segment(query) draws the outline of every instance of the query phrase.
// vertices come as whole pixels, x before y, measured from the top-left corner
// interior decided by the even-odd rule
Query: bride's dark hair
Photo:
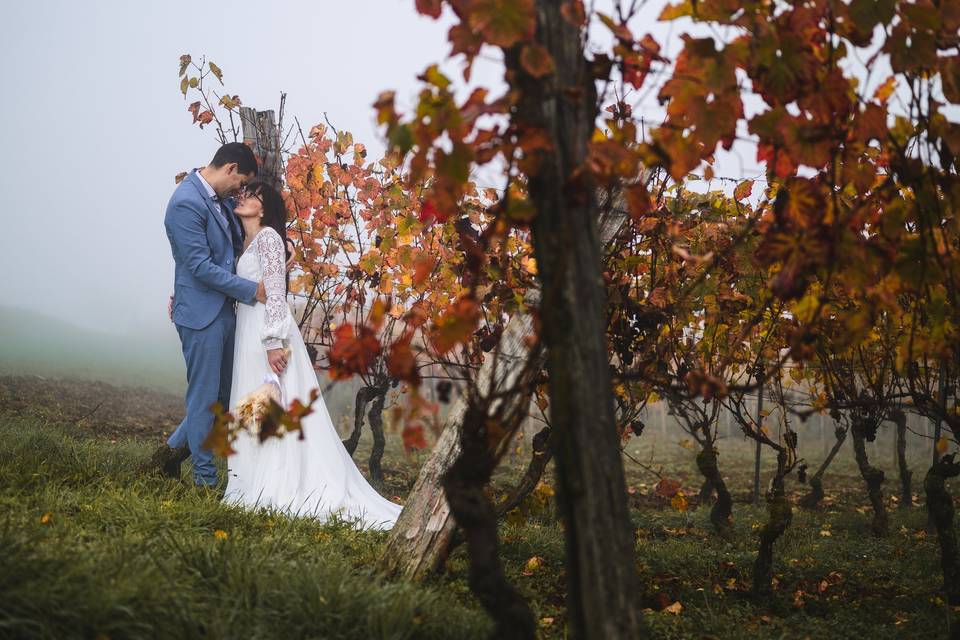
[[[263,216],[261,220],[262,226],[274,228],[284,242],[285,261],[289,259],[291,254],[287,243],[286,226],[288,215],[286,207],[282,197],[278,191],[267,182],[262,180],[254,180],[244,187],[247,194],[259,197],[263,207]],[[289,281],[289,273],[286,280]]]

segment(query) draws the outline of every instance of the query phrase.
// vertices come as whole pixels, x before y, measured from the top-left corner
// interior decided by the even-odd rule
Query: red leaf
[[[334,341],[329,351],[328,356],[330,363],[330,375],[335,379],[349,379],[352,375],[365,373],[372,365],[374,361],[381,351],[381,346],[375,334],[366,326],[361,327],[359,336],[355,335],[352,325],[342,325],[334,331]]]
[[[424,429],[422,424],[418,423],[405,426],[402,432],[403,445],[406,451],[421,450],[427,448]]]
[[[416,8],[419,13],[426,15],[436,20],[441,15],[442,7],[442,0],[416,0]]]
[[[431,200],[425,200],[422,204],[419,214],[419,219],[426,225],[436,222],[442,223],[446,221],[449,216],[440,211]]]
[[[416,360],[413,352],[408,342],[404,341],[392,345],[387,361],[387,369],[391,376],[397,379],[413,384],[419,383],[420,379],[419,373],[416,366]]]
[[[661,477],[654,489],[655,494],[668,499],[673,497],[680,490],[681,486],[680,482],[672,481],[665,477]]]

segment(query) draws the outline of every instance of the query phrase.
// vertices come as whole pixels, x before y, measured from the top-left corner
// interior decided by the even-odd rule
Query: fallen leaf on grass
[[[49,524],[52,520],[52,514],[51,512],[47,512],[42,515],[40,519],[40,523],[44,525]]]
[[[676,615],[679,615],[682,610],[682,605],[679,601],[675,601],[674,603],[664,608],[663,611],[669,613]]]
[[[542,567],[544,560],[541,556],[533,556],[525,563],[522,575],[527,576],[531,576]]]

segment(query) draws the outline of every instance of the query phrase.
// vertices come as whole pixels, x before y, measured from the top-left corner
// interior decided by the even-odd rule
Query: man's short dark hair
[[[231,142],[223,145],[218,149],[210,163],[211,167],[220,168],[227,164],[234,163],[238,164],[238,172],[245,175],[252,174],[256,175],[258,171],[257,161],[252,149],[246,144],[238,142]]]

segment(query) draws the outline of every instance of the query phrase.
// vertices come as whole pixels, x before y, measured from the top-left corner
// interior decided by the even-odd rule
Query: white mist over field
[[[0,205],[0,310],[5,320],[0,342],[0,366],[13,364],[4,354],[14,347],[29,354],[16,361],[26,363],[34,340],[41,340],[52,325],[30,320],[36,312],[57,321],[59,341],[86,340],[96,331],[135,351],[126,357],[145,357],[152,348],[182,376],[178,339],[164,309],[172,286],[173,264],[161,220],[178,172],[205,164],[218,146],[213,131],[192,126],[177,74],[180,54],[208,57],[223,69],[226,89],[251,107],[276,109],[281,92],[287,92],[288,123],[296,116],[305,129],[327,117],[339,128],[348,130],[377,157],[383,149],[372,105],[381,90],[395,90],[401,107],[409,107],[417,97],[418,74],[435,61],[461,86],[460,63],[446,61],[449,15],[435,21],[417,14],[413,0],[287,0],[267,4],[242,0],[230,3],[37,0],[29,3],[8,3],[0,29],[0,53],[4,62],[4,97],[0,109],[5,126],[0,171],[3,199]],[[632,24],[637,34],[654,33],[669,58],[681,48],[680,33],[689,23],[666,24],[655,21],[666,0],[647,3]],[[754,146],[747,142],[718,155],[719,176],[758,177]],[[473,83],[501,89],[501,66],[495,51],[484,52],[474,67]],[[626,97],[652,123],[663,115],[654,90]],[[603,49],[611,37],[606,28],[595,25],[590,36]],[[497,186],[492,172],[475,176],[481,186]],[[613,3],[607,0],[596,4],[599,11]]]

